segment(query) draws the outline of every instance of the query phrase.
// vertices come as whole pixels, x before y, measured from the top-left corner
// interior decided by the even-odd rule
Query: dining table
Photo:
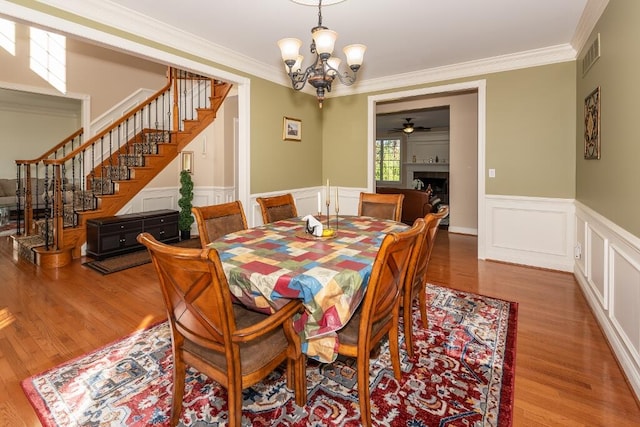
[[[361,216],[331,216],[330,227],[335,231],[332,237],[317,237],[306,232],[306,221],[299,217],[274,222],[224,235],[208,245],[218,252],[231,292],[236,301],[252,309],[266,313],[273,313],[292,299],[302,299],[305,310],[294,318],[294,327],[302,340],[302,351],[309,357],[321,362],[330,363],[336,359],[338,347],[338,331],[349,321],[364,297],[372,270],[373,264],[383,239],[388,233],[406,230],[408,226],[397,221]],[[315,217],[322,221],[327,228],[326,217]]]

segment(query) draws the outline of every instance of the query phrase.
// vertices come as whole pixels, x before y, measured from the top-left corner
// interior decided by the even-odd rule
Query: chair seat
[[[361,307],[354,314],[348,323],[342,329],[338,331],[338,338],[340,343],[349,346],[357,346],[358,342],[360,321],[361,321]],[[376,336],[382,329],[391,317],[391,312],[389,315],[380,320],[373,323],[372,328],[371,335]]]
[[[270,362],[282,351],[287,348],[288,344],[282,329],[276,329],[270,333],[249,342],[240,344],[240,351],[242,363],[242,375],[244,376],[258,371]],[[197,356],[202,359],[206,360],[213,366],[221,371],[227,371],[227,365],[224,353],[217,352],[198,345],[186,339],[184,345],[184,350]],[[268,315],[249,310],[237,304],[233,304],[234,316],[238,329],[242,329],[248,327],[268,318]],[[265,358],[271,354],[272,358]]]

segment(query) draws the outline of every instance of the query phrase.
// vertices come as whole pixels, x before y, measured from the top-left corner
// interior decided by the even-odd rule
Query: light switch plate
[[[489,177],[491,178],[495,178],[495,169],[489,169]]]

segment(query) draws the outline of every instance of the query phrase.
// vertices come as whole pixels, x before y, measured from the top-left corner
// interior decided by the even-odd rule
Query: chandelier
[[[311,28],[312,40],[310,47],[311,54],[316,56],[314,62],[303,71],[302,66],[303,56],[298,53],[302,44],[301,40],[294,38],[285,38],[278,41],[286,71],[290,79],[294,90],[301,90],[307,82],[315,88],[320,109],[322,107],[326,92],[330,92],[335,76],[346,86],[352,85],[356,80],[356,74],[362,64],[366,46],[359,44],[348,45],[343,50],[346,56],[347,63],[352,72],[341,74],[339,70],[341,59],[333,55],[334,47],[338,34],[322,25],[322,0],[318,0],[318,26]]]

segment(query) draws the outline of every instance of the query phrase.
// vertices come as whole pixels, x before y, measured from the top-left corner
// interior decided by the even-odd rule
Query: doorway
[[[376,137],[376,116],[380,106],[392,104],[399,111],[423,108],[425,100],[446,99],[441,105],[448,103],[451,107],[452,120],[451,129],[452,144],[455,144],[456,134],[461,128],[472,128],[475,136],[475,144],[472,148],[460,149],[458,157],[453,151],[450,157],[451,167],[450,192],[451,204],[459,204],[457,210],[466,214],[473,213],[473,224],[467,221],[459,222],[460,218],[451,217],[450,231],[468,234],[478,234],[478,259],[485,259],[484,201],[485,197],[485,180],[484,176],[485,162],[486,83],[484,80],[460,83],[370,96],[368,99],[369,123],[368,151],[369,155],[368,170],[368,188],[372,190],[375,186],[374,165],[374,150],[373,143]],[[455,108],[453,104],[457,96],[472,93],[475,97],[473,115],[463,109]],[[466,183],[461,183],[459,178],[469,166],[473,166],[472,172]],[[459,120],[463,125],[454,124]]]

